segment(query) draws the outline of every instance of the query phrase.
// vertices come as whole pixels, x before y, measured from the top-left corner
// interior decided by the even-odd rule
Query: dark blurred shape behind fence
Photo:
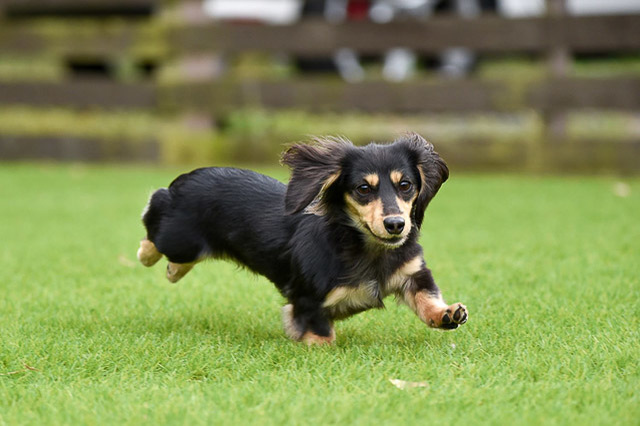
[[[402,21],[380,24],[364,21],[333,24],[318,20],[306,20],[283,26],[222,24],[206,20],[185,18],[188,14],[163,14],[170,2],[148,0],[0,0],[0,57],[55,57],[75,68],[76,75],[88,75],[97,70],[103,78],[59,78],[54,81],[0,81],[0,106],[27,106],[41,108],[147,110],[164,117],[192,111],[219,118],[238,108],[301,109],[315,112],[352,111],[402,113],[454,113],[536,111],[544,118],[548,130],[538,140],[510,141],[496,146],[492,141],[468,140],[438,147],[450,161],[470,167],[483,163],[497,168],[569,170],[593,169],[640,172],[640,140],[567,140],[562,117],[566,111],[587,110],[640,111],[640,80],[637,76],[615,77],[572,77],[562,65],[562,56],[585,52],[600,54],[637,54],[640,50],[640,15],[598,16],[570,16],[559,14],[523,19],[509,19],[491,15],[468,19],[451,16],[433,17],[423,21]],[[451,47],[466,47],[479,54],[508,54],[531,55],[549,62],[547,74],[525,81],[506,78],[417,78],[397,83],[374,79],[349,84],[339,79],[301,74],[275,79],[206,73],[195,78],[157,79],[153,71],[167,63],[189,58],[253,51],[309,57],[331,55],[338,49],[348,47],[361,54],[378,55],[400,45],[421,54],[436,54]],[[143,148],[128,149],[99,142],[91,149],[72,149],[74,137],[65,142],[52,143],[52,138],[0,134],[0,159],[44,157],[78,160],[157,160],[161,154],[152,141],[145,141]],[[134,78],[115,69],[123,66],[136,69]],[[39,142],[48,147],[38,151]],[[50,147],[67,146],[59,151]]]

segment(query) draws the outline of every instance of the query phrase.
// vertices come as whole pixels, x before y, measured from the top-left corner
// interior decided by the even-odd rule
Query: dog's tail
[[[171,199],[170,193],[167,188],[162,188],[155,191],[151,196],[146,207],[145,208],[142,215],[142,220],[147,232],[147,239],[151,241],[155,241],[155,236],[159,230],[161,219],[165,211],[170,207]]]

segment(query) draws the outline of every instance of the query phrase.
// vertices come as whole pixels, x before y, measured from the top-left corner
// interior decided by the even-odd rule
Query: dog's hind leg
[[[295,315],[295,309],[293,304],[287,304],[282,309],[282,317],[284,329],[287,336],[294,340],[303,342],[309,346],[332,344],[335,340],[335,332],[332,323],[323,315],[312,315],[308,312],[298,313],[297,318]]]
[[[166,275],[167,279],[172,283],[176,283],[178,281],[183,277],[195,266],[196,262],[186,263],[179,263],[169,262],[167,266]]]
[[[157,249],[154,243],[147,239],[145,239],[140,242],[140,246],[137,252],[137,257],[141,264],[147,267],[152,266],[159,261],[162,255]]]

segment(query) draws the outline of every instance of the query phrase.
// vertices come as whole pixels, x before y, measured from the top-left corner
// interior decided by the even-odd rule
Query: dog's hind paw
[[[311,346],[330,345],[334,343],[335,339],[335,333],[332,328],[330,336],[320,336],[310,331],[308,331],[304,334],[300,340],[307,345]]]
[[[305,331],[300,328],[293,315],[294,309],[293,304],[287,304],[282,309],[282,317],[284,329],[288,337],[296,341],[303,342],[309,346],[330,345],[335,341],[335,332],[332,325],[329,323],[330,330],[328,336],[322,336],[317,334],[310,330]]]
[[[151,267],[161,259],[162,255],[157,249],[153,242],[145,239],[140,242],[140,246],[137,252],[137,257],[141,264],[147,267]]]
[[[468,312],[466,306],[460,303],[455,303],[457,304],[450,305],[443,313],[440,321],[440,325],[431,325],[434,327],[449,330],[458,328],[460,324],[461,325],[467,322],[468,318]]]
[[[176,283],[178,281],[183,277],[194,267],[195,263],[187,263],[181,264],[170,262],[167,265],[166,276],[168,280],[172,283]]]

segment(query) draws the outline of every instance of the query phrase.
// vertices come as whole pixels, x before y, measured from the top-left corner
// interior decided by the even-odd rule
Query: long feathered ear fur
[[[430,201],[436,194],[441,186],[448,178],[449,174],[449,170],[445,162],[434,150],[433,145],[416,133],[409,133],[402,138],[398,142],[407,144],[407,147],[412,154],[421,180],[420,190],[413,209],[413,219],[417,226],[420,228],[424,218],[425,211]]]
[[[315,138],[311,144],[295,144],[291,146],[282,154],[281,163],[291,168],[292,174],[287,189],[285,200],[285,209],[288,214],[300,212],[312,204],[319,206],[322,202],[323,197],[330,186],[338,180],[342,171],[342,163],[346,153],[353,145],[348,140],[340,138]]]

